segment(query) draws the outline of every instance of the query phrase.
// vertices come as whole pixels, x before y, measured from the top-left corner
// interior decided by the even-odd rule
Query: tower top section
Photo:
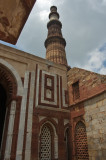
[[[62,35],[61,29],[62,27],[61,21],[60,23],[59,18],[59,13],[57,11],[57,7],[55,6],[53,6],[50,8],[49,21],[47,25],[48,31],[47,39],[45,40],[46,54],[46,59],[47,59],[56,63],[66,65],[67,67],[67,62],[65,50],[66,42]]]
[[[58,26],[59,24],[61,28],[62,26],[62,25],[60,21],[59,20],[60,17],[58,12],[57,11],[57,7],[56,6],[52,6],[50,9],[50,11],[51,11],[49,15],[49,19],[50,19],[47,25],[47,28],[53,24],[54,23],[58,23]]]
[[[59,15],[57,11],[57,7],[56,6],[52,6],[50,9],[51,13],[49,15],[49,19],[52,20],[58,20],[59,19]]]

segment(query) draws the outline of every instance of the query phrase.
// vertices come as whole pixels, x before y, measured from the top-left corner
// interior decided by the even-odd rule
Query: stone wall
[[[87,132],[87,136],[89,159],[92,160],[105,160],[106,158],[106,109],[106,77],[105,75],[101,75],[93,72],[78,68],[73,68],[68,71],[68,79],[69,99],[69,105],[71,113],[70,119],[72,128],[71,134],[72,144],[72,149],[73,147],[72,154],[72,160],[76,159],[77,154],[76,149],[77,149],[75,145],[75,127],[78,122],[82,122],[83,121],[86,127]],[[82,147],[81,147],[79,155],[81,155],[83,160],[84,158],[82,152],[85,146],[82,142]],[[76,94],[76,98],[74,98],[74,90],[75,88]],[[77,85],[76,89],[75,87],[74,89],[75,85]],[[79,95],[77,94],[79,91]],[[85,153],[86,149],[84,152]]]
[[[85,116],[86,129],[87,133],[88,143],[89,159],[92,160],[106,160],[106,92],[96,97],[89,100],[84,103],[85,114],[84,118]]]
[[[0,160],[6,160],[10,159],[15,160],[28,160],[33,159],[40,160],[41,150],[40,145],[43,125],[44,126],[51,128],[52,146],[52,159],[55,160],[59,159],[66,160],[66,143],[67,143],[65,139],[66,129],[70,129],[69,124],[70,111],[68,110],[67,91],[67,77],[66,79],[67,68],[66,67],[46,60],[24,52],[8,47],[4,45],[0,45],[0,68],[1,72],[5,73],[5,74],[7,78],[6,85],[13,80],[7,77],[7,71],[12,74],[16,82],[17,94],[13,94],[13,98],[10,99],[11,103],[10,106],[12,109],[9,108],[8,117],[6,115],[7,123],[3,144]],[[2,71],[4,67],[4,72]],[[0,74],[1,78],[3,76]],[[10,138],[11,144],[9,141]],[[14,124],[11,126],[10,124]],[[8,142],[10,143],[8,146]]]
[[[106,75],[101,75],[93,72],[78,68],[73,68],[69,70],[67,76],[68,76],[68,80],[69,94],[69,105],[73,105],[86,100],[87,99],[88,99],[99,94],[105,90],[106,88]],[[79,84],[79,97],[75,99],[73,97],[73,84],[75,83],[78,82]]]

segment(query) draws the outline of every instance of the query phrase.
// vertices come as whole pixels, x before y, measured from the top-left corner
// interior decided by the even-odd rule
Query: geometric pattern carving
[[[84,124],[85,123],[82,123],[81,121],[77,123],[75,130],[75,140],[76,150],[76,154],[77,160],[89,160],[88,150],[87,137],[86,132],[86,128]]]
[[[41,132],[41,141],[40,148],[41,146],[40,151],[40,159],[43,160],[51,160],[51,133],[49,127],[45,126],[44,126]]]
[[[67,87],[66,89],[67,85],[64,89],[63,87],[62,80],[62,76],[57,75],[53,73],[50,73],[46,71],[40,70],[39,72],[39,76],[38,76],[39,78],[37,83],[37,87],[38,101],[36,105],[37,106],[41,107],[42,105],[42,107],[46,106],[47,107],[64,108],[64,110],[67,106],[68,108],[68,96]]]
[[[39,94],[38,105],[46,106],[49,107],[49,106],[52,107],[59,107],[59,87],[58,76],[55,74],[51,74],[45,71],[40,70],[39,85]]]

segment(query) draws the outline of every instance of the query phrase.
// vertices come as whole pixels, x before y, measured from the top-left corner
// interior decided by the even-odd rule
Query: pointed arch
[[[58,159],[58,138],[55,126],[54,125],[54,124],[49,121],[46,121],[41,125],[40,130],[40,142],[39,147],[40,159],[42,160],[46,158],[44,156],[43,158],[43,153],[41,153],[43,150],[42,145],[43,147],[42,136],[44,140],[45,139],[44,143],[45,142],[46,142],[47,140],[48,144],[44,144],[47,146],[46,151],[48,158],[47,160],[52,159]],[[48,140],[48,138],[51,142],[50,144]],[[51,148],[49,151],[48,148]]]
[[[1,149],[0,147],[1,153],[1,159],[10,159],[12,146],[12,142],[14,138],[13,129],[14,131],[14,124],[16,117],[18,117],[17,113],[16,115],[15,113],[18,107],[20,106],[21,98],[23,94],[23,87],[21,79],[19,75],[15,69],[14,69],[12,65],[9,64],[9,63],[2,59],[0,59],[0,92],[1,90],[0,99],[0,114],[2,115],[0,120],[0,124],[2,124],[2,126],[0,126],[0,135],[1,139],[0,141]],[[7,96],[4,96],[4,92],[5,94]],[[17,97],[19,101],[17,102]],[[18,121],[18,118],[17,119]]]
[[[81,121],[77,122],[77,123],[75,127],[75,141],[76,153],[76,157],[78,160],[82,159],[89,160],[88,150],[87,137],[86,132],[86,128],[85,124]]]
[[[17,91],[17,93],[16,94],[20,96],[22,96],[23,92],[23,87],[21,79],[18,73],[14,68],[14,67],[4,60],[2,59],[0,59],[0,67],[5,70],[4,74],[6,71],[13,76],[16,81]],[[11,78],[8,78],[9,81]]]

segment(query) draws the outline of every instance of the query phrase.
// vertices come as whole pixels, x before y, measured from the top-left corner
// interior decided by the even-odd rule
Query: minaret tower
[[[62,24],[59,20],[59,15],[57,11],[57,7],[56,6],[52,6],[50,9],[51,11],[49,15],[49,19],[50,19],[47,25],[48,30],[48,34],[47,38],[45,42],[46,52],[46,59],[49,59],[47,60],[52,61],[58,64],[62,64],[67,66],[67,62],[65,50],[66,42],[62,35],[61,28],[62,28]]]

